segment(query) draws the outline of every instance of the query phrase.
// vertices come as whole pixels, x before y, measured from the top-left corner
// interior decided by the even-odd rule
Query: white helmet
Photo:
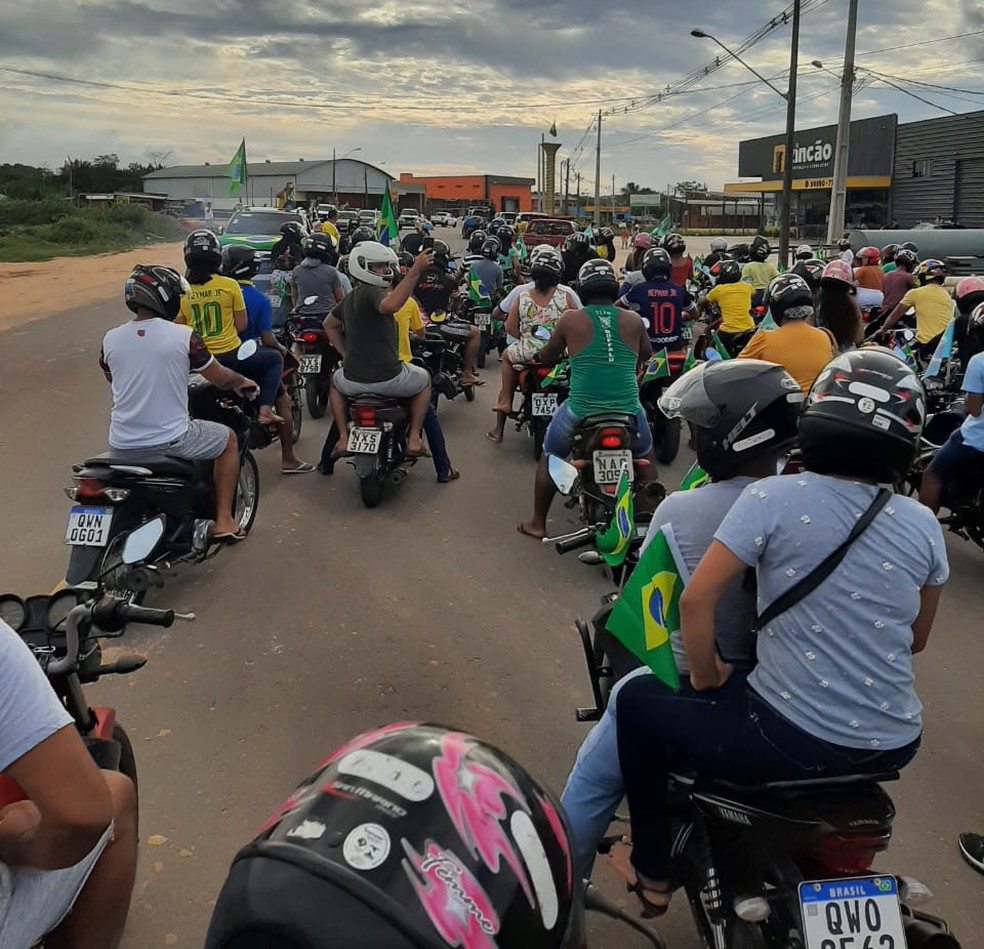
[[[815,255],[813,249],[808,244],[801,244],[796,248],[795,257],[798,260],[803,260],[812,259]]]
[[[364,241],[359,243],[352,249],[348,258],[349,274],[359,281],[376,287],[387,288],[391,286],[395,268],[399,268],[399,258],[393,249],[375,241]],[[370,271],[370,265],[389,264],[389,271],[386,275]]]
[[[728,244],[727,239],[718,237],[720,238],[713,238],[710,242],[710,252],[722,252],[727,250]]]
[[[552,252],[560,253],[551,244],[537,244],[529,251],[529,259],[531,263],[536,258],[543,254],[549,254]]]

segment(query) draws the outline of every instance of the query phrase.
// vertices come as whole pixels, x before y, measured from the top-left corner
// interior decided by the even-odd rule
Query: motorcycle
[[[322,317],[307,317],[294,314],[288,321],[287,325],[294,341],[300,364],[298,370],[302,380],[308,411],[312,418],[319,420],[327,411],[331,378],[340,361],[337,353],[328,340]]]
[[[353,466],[359,481],[360,493],[364,506],[375,509],[380,502],[387,482],[397,486],[401,485],[418,458],[406,454],[409,426],[409,412],[404,402],[382,397],[363,395],[351,401],[349,411],[348,453],[353,456],[349,461]]]
[[[514,422],[517,433],[526,427],[532,440],[534,460],[539,461],[543,451],[543,442],[551,420],[560,404],[566,400],[569,394],[569,365],[565,362],[551,369],[536,363],[519,367],[519,389],[522,399],[519,410],[508,414]]]
[[[485,368],[488,354],[494,349],[498,349],[500,356],[505,342],[505,335],[501,333],[503,346],[499,347],[499,335],[496,331],[496,325],[501,331],[505,325],[492,320],[492,313],[494,306],[491,302],[484,304],[478,303],[461,294],[458,304],[457,314],[459,318],[477,327],[480,331],[480,342],[476,362],[477,368]]]
[[[461,378],[464,368],[464,340],[446,339],[441,333],[439,327],[447,321],[448,315],[445,311],[436,311],[430,315],[425,331],[425,340],[411,343],[416,363],[429,372],[432,383],[431,401],[435,408],[441,395],[450,401],[460,394],[464,394],[465,400],[471,402],[476,398],[475,385],[462,385]]]
[[[72,548],[65,580],[71,586],[87,581],[101,584],[107,591],[139,604],[150,585],[161,585],[176,563],[200,563],[217,553],[219,545],[212,537],[214,530],[215,493],[212,475],[213,461],[198,462],[162,455],[115,457],[111,451],[73,466],[73,485],[64,489],[72,503],[66,533],[66,543]],[[248,533],[254,523],[259,499],[259,472],[251,447],[269,436],[249,413],[252,409],[248,401],[232,392],[220,392],[196,375],[189,384],[189,409],[192,417],[220,422],[235,431],[239,451],[239,471],[232,513],[242,532]],[[138,568],[124,564],[121,557],[128,536],[146,522],[159,519],[162,526],[160,539]]]
[[[287,392],[290,402],[291,434],[292,443],[296,444],[300,437],[303,419],[303,393],[305,389],[304,379],[300,372],[300,361],[295,354],[295,345],[296,341],[290,328],[286,324],[274,329],[274,335],[278,342],[288,351],[284,359],[284,370],[282,376],[282,382]]]
[[[688,354],[687,350],[668,352],[668,361],[669,375],[662,378],[643,382],[640,388],[640,400],[649,422],[658,461],[663,464],[671,464],[678,454],[681,434],[681,423],[679,419],[668,419],[657,404],[665,389],[680,376]]]

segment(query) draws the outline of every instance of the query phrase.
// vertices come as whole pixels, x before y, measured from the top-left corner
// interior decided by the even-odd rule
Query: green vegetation
[[[0,200],[0,261],[37,261],[59,256],[82,256],[141,247],[153,242],[180,240],[186,235],[188,229],[171,217],[151,212],[139,205],[114,204],[104,208],[76,206],[66,198],[50,198],[43,200]]]

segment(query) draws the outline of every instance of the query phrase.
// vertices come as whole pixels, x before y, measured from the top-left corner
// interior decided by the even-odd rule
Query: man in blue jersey
[[[672,264],[668,252],[662,248],[654,247],[647,251],[643,258],[641,269],[643,280],[627,288],[623,287],[624,292],[616,302],[617,306],[636,311],[647,323],[648,333],[654,353],[665,349],[670,352],[685,349],[684,322],[697,316],[693,298],[685,288],[671,281]]]

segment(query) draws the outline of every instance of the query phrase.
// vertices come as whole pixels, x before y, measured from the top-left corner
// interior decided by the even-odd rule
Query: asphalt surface
[[[132,626],[123,645],[150,657],[144,669],[128,677],[106,680],[89,691],[93,704],[114,704],[134,743],[140,777],[141,825],[140,865],[124,947],[201,946],[213,902],[234,852],[258,830],[269,813],[330,749],[362,730],[395,720],[420,719],[452,724],[500,745],[559,792],[586,727],[574,722],[574,707],[590,700],[573,618],[591,614],[607,586],[601,573],[519,535],[514,527],[531,510],[533,465],[529,439],[509,429],[501,447],[485,440],[498,378],[494,359],[475,403],[442,403],[440,413],[460,482],[439,486],[426,460],[376,511],[362,508],[353,471],[342,464],[335,475],[281,476],[276,447],[260,452],[261,498],[255,528],[247,542],[185,572],[151,595],[147,603],[196,612],[198,621],[165,631]],[[63,545],[70,464],[104,448],[109,392],[96,363],[102,333],[128,316],[117,298],[2,333],[0,503],[4,527],[0,572],[3,590],[45,594],[63,577],[68,549]],[[920,878],[937,894],[928,909],[948,918],[967,948],[984,946],[980,911],[984,881],[961,862],[954,843],[958,831],[984,828],[981,757],[984,740],[979,636],[982,627],[981,552],[959,538],[949,538],[952,575],[928,651],[915,661],[927,720],[922,751],[900,782],[889,788],[898,809],[894,840],[880,867]],[[673,947],[697,945],[684,900],[678,899],[659,929]],[[591,924],[593,947],[633,947],[647,944],[628,930],[607,922]],[[298,454],[316,462],[327,425],[305,416]],[[664,483],[674,486],[691,458],[685,448],[675,467],[661,470]],[[562,529],[569,514],[557,504],[552,527]]]

